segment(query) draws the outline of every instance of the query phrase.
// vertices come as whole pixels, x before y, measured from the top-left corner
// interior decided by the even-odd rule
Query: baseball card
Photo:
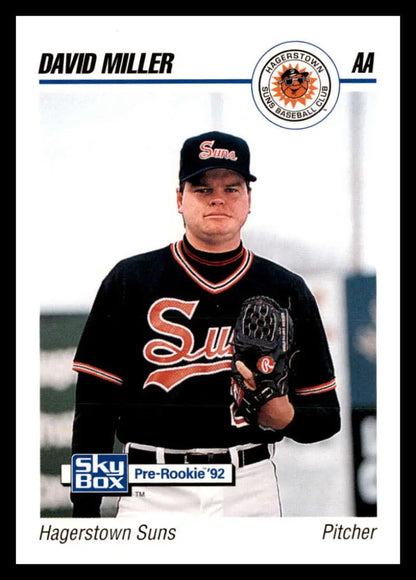
[[[16,564],[238,565],[400,564],[400,175],[400,15],[17,15],[16,21]]]

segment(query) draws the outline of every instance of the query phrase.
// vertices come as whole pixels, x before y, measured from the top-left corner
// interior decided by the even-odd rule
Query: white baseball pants
[[[282,515],[278,482],[275,444],[269,444],[270,459],[266,459],[241,467],[234,461],[239,448],[233,448],[229,450],[235,467],[235,485],[217,486],[191,485],[154,485],[133,487],[131,496],[119,498],[117,518],[133,517],[145,513],[155,513],[159,512],[188,514],[198,516],[255,517],[281,517]],[[150,446],[144,446],[147,450]],[[215,453],[219,450],[211,450]]]

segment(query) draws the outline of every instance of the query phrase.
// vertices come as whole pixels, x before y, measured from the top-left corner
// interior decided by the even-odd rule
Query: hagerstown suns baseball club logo
[[[329,115],[335,106],[339,95],[339,78],[337,69],[331,58],[322,50],[316,46],[302,41],[281,43],[268,51],[262,56],[255,68],[252,79],[252,90],[253,98],[259,111],[271,122],[284,128],[293,129],[303,129],[317,124]]]

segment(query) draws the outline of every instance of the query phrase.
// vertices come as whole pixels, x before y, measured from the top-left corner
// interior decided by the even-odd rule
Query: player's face
[[[187,237],[191,244],[198,249],[208,251],[227,251],[236,248],[240,242],[240,231],[246,220],[250,209],[250,192],[243,177],[239,174],[229,170],[208,170],[201,178],[197,185],[188,182],[184,184],[183,192],[177,191],[177,203],[179,213],[183,215]]]

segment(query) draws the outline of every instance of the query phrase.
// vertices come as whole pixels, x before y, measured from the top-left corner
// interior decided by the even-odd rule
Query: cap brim
[[[244,173],[240,171],[235,170],[228,167],[218,167],[219,165],[209,166],[192,173],[184,177],[179,178],[181,183],[189,180],[210,170],[215,169],[222,169],[232,171],[241,175],[246,179],[253,182],[257,180],[257,177],[249,173]]]

